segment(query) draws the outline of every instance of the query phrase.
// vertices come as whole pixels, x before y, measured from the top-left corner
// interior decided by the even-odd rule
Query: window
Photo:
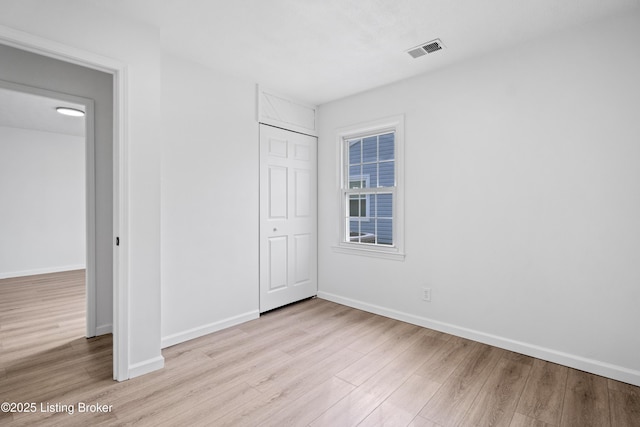
[[[403,117],[400,116],[359,126],[352,127],[338,131],[338,142],[340,155],[340,203],[341,207],[340,222],[340,240],[337,247],[339,251],[394,258],[403,257],[403,224],[402,173]]]
[[[395,162],[394,158],[395,144],[395,131],[344,140],[344,146],[346,151],[345,172],[348,186],[345,186],[344,195],[349,207],[346,213],[347,229],[350,242],[379,245],[393,245],[393,199],[392,195],[395,191]]]

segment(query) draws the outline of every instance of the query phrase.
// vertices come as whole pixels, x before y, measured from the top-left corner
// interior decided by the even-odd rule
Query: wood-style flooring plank
[[[559,425],[561,419],[564,396],[569,368],[549,362],[537,359],[533,361],[533,365],[526,385],[515,412],[551,425]]]
[[[297,399],[291,401],[291,403],[281,408],[264,418],[261,425],[266,427],[273,426],[271,427],[306,425],[310,423],[320,415],[355,389],[355,386],[335,377],[332,377],[324,383],[314,388],[307,393],[303,394]]]
[[[478,343],[462,338],[454,337],[440,345],[434,345],[435,354],[433,358],[423,364],[420,368],[417,374],[434,382],[443,383],[474,348]],[[435,341],[439,344],[442,341]]]
[[[408,426],[409,427],[443,427],[439,425],[418,415],[412,421]]]
[[[426,335],[420,328],[416,327],[415,329],[411,328],[396,336],[396,338],[388,340],[377,347],[356,362],[350,365],[343,370],[335,375],[354,385],[359,386],[403,352],[409,347],[418,341],[421,337]]]
[[[294,364],[280,365],[275,369],[263,370],[260,376],[254,376],[246,379],[247,382],[267,396],[284,394],[291,395],[304,393],[309,386],[321,384],[327,380],[347,365],[363,356],[359,353],[347,348],[338,349],[330,348],[325,352],[321,353],[324,357],[318,358],[300,359]]]
[[[611,425],[617,427],[636,427],[640,426],[640,387],[638,387],[612,380],[608,380],[609,392],[609,398],[611,414]]]
[[[347,347],[363,333],[368,332],[379,327],[380,321],[377,316],[367,313],[358,313],[346,311],[342,313],[338,316],[330,318],[327,322],[316,322],[311,325],[304,328],[304,332],[310,334],[297,343],[290,342],[281,344],[283,350],[295,357],[299,357],[315,348],[317,349],[329,345],[335,345],[341,347]]]
[[[513,361],[504,356],[493,370],[484,384],[460,425],[467,426],[509,426],[519,399],[526,382],[531,366]]]
[[[420,410],[431,398],[442,385],[437,383],[416,375],[412,375],[397,389],[367,416],[363,422],[359,424],[359,427],[369,427],[385,425],[388,426],[406,426],[414,419]]]
[[[603,377],[572,369],[568,374],[566,391],[564,401],[563,411],[560,425],[564,427],[610,427],[609,397],[608,393],[607,380]]]
[[[384,401],[383,397],[377,396],[367,392],[359,388],[357,388],[350,393],[315,419],[309,426],[316,427],[355,426],[368,416],[378,405]]]
[[[232,385],[223,387],[206,387],[201,385],[197,387],[191,387],[178,393],[167,393],[165,398],[155,398],[152,406],[147,404],[144,412],[128,411],[121,411],[126,415],[118,416],[118,423],[125,425],[132,425],[137,424],[159,426],[198,425],[209,423],[233,411],[249,402],[262,397],[260,393],[245,383],[239,382]],[[216,408],[215,415],[211,413],[211,408]]]
[[[548,424],[544,422],[524,415],[516,412],[513,417],[509,427],[553,427],[558,424]]]
[[[504,355],[506,351],[483,344],[478,344],[453,372],[438,391],[420,411],[420,416],[444,426],[457,425],[471,406],[483,385],[499,361]]]
[[[437,351],[440,347],[441,343],[439,339],[425,333],[417,342],[410,346],[393,360],[362,384],[358,388],[377,396],[387,397],[392,393],[410,377],[415,374],[420,375],[419,371],[420,367],[427,363],[437,355]],[[430,378],[425,378],[433,382]]]
[[[313,422],[311,426],[329,426],[356,425],[366,418],[370,413],[388,397],[436,353],[440,340],[430,335],[425,335],[399,355],[391,362],[382,368],[355,390],[326,411]]]
[[[375,348],[387,341],[395,335],[400,334],[409,329],[411,329],[409,325],[403,323],[399,323],[395,320],[380,316],[376,316],[377,325],[362,333],[355,337],[347,347],[363,354],[367,354]]]

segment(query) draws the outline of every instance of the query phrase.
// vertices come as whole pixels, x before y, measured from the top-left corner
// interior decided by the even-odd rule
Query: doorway
[[[115,247],[115,236],[126,237],[127,233],[122,232],[122,225],[128,222],[128,214],[125,193],[127,186],[127,170],[121,167],[126,151],[126,135],[123,124],[127,104],[125,68],[123,64],[77,49],[6,29],[0,25],[0,43],[0,55],[3,65],[0,69],[0,80],[63,93],[72,93],[95,100],[95,156],[96,162],[95,183],[97,199],[95,204],[96,220],[96,239],[95,243],[96,263],[96,334],[113,332],[113,378],[121,381],[129,378],[129,324],[127,308],[128,297],[127,282],[128,270],[127,263],[128,249]]]
[[[1,168],[0,191],[5,207],[0,218],[3,238],[0,248],[0,278],[34,277],[38,275],[81,270],[84,284],[85,316],[85,337],[91,337],[108,333],[103,326],[97,329],[96,290],[96,252],[95,173],[94,109],[92,100],[8,82],[0,81],[0,135]]]

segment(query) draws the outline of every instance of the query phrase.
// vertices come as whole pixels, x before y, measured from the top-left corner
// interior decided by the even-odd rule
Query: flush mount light
[[[73,108],[65,107],[57,107],[56,110],[58,113],[69,116],[78,117],[83,117],[85,116],[85,112],[81,110]]]

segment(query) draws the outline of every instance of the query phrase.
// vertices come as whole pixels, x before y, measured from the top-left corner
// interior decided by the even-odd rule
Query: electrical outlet
[[[431,300],[431,289],[429,288],[423,288],[423,294],[422,299],[425,301],[430,302]]]

